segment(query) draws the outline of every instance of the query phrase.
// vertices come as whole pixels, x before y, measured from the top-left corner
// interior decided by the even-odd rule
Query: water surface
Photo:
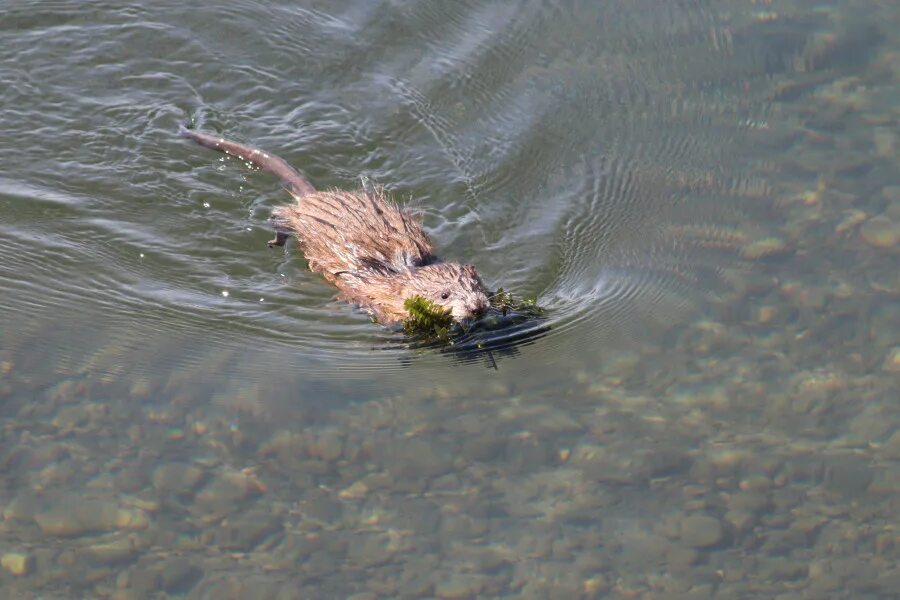
[[[672,2],[653,0],[598,2],[232,2],[224,6],[59,1],[13,3],[0,14],[0,216],[0,502],[4,559],[0,585],[7,597],[412,597],[891,597],[900,580],[896,506],[900,469],[898,249],[900,245],[897,8],[870,1]],[[176,128],[183,121],[283,156],[319,187],[351,189],[370,179],[419,212],[442,257],[475,264],[490,287],[538,298],[548,317],[490,354],[417,350],[341,301],[294,248],[266,249],[268,213],[289,198],[275,179],[178,137]]]

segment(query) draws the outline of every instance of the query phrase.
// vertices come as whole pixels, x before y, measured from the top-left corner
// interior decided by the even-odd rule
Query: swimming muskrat
[[[407,299],[420,296],[450,311],[456,321],[466,323],[489,308],[489,294],[473,266],[443,261],[434,255],[432,243],[423,230],[420,220],[408,211],[400,209],[386,198],[382,190],[368,191],[318,191],[297,171],[281,158],[251,147],[182,127],[181,134],[203,146],[235,156],[279,177],[296,201],[290,205],[276,208],[270,220],[277,234],[268,246],[282,246],[290,233],[295,235],[312,271],[320,273],[341,291],[341,298],[357,304],[385,325],[404,321],[410,316],[404,304]]]

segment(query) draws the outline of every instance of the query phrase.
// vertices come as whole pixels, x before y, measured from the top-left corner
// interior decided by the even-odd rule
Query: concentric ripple
[[[443,2],[310,2],[303,5],[245,0],[223,8],[147,2],[113,11],[102,2],[15,2],[0,22],[4,140],[0,141],[0,297],[3,349],[65,371],[166,378],[217,377],[359,380],[388,387],[392,376],[407,378],[410,365],[425,383],[456,379],[468,363],[487,364],[511,375],[549,364],[589,364],[597,348],[655,338],[700,310],[714,296],[720,273],[741,261],[740,248],[759,234],[753,225],[768,208],[766,182],[753,177],[755,150],[782,117],[768,99],[768,80],[802,54],[806,37],[768,27],[746,2]],[[385,185],[397,199],[418,209],[443,258],[475,263],[490,286],[538,297],[547,318],[472,333],[452,348],[417,350],[342,302],[294,249],[267,250],[265,220],[272,208],[289,199],[276,180],[178,138],[176,125],[184,119],[280,155],[306,173],[318,187],[353,188],[363,176]]]

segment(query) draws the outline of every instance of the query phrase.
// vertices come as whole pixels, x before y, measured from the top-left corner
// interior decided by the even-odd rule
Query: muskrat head
[[[487,291],[473,266],[441,262],[412,269],[403,289],[404,299],[416,296],[421,296],[451,311],[451,315],[458,321],[463,322],[470,320],[484,312],[490,305]]]

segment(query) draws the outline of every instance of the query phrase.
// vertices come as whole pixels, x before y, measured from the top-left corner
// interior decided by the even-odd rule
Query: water
[[[900,473],[900,415],[896,403],[900,366],[898,112],[900,10],[871,1],[581,2],[234,2],[224,6],[59,1],[5,3],[0,16],[0,394],[1,597],[368,597],[785,597],[889,598],[900,585],[896,503]],[[442,257],[475,264],[490,287],[539,298],[548,319],[500,334],[503,347],[489,353],[408,349],[401,338],[341,301],[294,248],[268,250],[266,217],[289,198],[275,179],[181,139],[176,128],[183,121],[278,154],[304,172],[317,187],[351,189],[367,177],[419,212]]]

